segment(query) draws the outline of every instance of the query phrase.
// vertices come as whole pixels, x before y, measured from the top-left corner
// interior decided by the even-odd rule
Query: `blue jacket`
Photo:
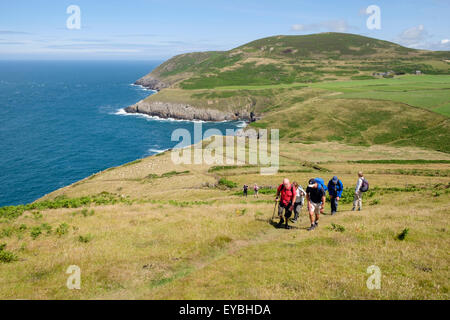
[[[343,185],[341,181],[342,180],[338,180],[337,184],[334,184],[331,179],[328,184],[328,191],[330,196],[333,197],[341,197],[343,190]]]

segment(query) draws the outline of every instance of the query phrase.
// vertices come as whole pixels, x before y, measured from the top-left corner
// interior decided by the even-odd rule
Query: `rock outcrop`
[[[139,113],[162,118],[170,118],[182,120],[222,121],[243,120],[250,120],[250,114],[242,114],[229,112],[225,112],[213,109],[207,109],[197,108],[186,104],[172,103],[155,101],[151,102],[141,101],[136,104],[124,109],[128,113]]]
[[[165,88],[169,88],[169,85],[158,79],[150,74],[148,74],[135,82],[136,85],[140,85],[148,89],[153,90],[159,91]]]

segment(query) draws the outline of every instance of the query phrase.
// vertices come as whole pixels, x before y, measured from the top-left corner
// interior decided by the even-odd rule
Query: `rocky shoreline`
[[[232,113],[224,112],[212,109],[201,109],[185,104],[162,102],[157,101],[151,102],[140,101],[136,104],[125,108],[125,112],[130,113],[138,113],[168,119],[168,118],[180,120],[187,120],[191,121],[195,120],[208,121],[222,121],[245,120],[246,117],[240,117]]]
[[[144,100],[142,100],[137,103],[124,109],[126,113],[137,113],[167,119],[171,119],[193,121],[195,120],[216,122],[223,121],[244,121],[249,122],[254,121],[253,113],[245,112],[229,112],[212,109],[197,108],[188,104],[154,101],[149,102]],[[152,77],[144,77],[135,82],[136,85],[140,85],[151,90],[159,91],[167,87],[164,83],[157,79]]]
[[[165,88],[169,88],[169,85],[163,82],[149,74],[149,75],[143,77],[139,79],[135,82],[136,85],[140,85],[148,89],[153,90],[159,91]]]
[[[242,121],[251,122],[256,120],[252,112],[242,111],[238,112],[224,111],[206,108],[198,108],[189,104],[153,101],[149,102],[149,101],[142,100],[137,103],[124,109],[128,113],[137,113],[167,119],[171,119],[192,121],[196,120],[217,122],[222,121]],[[134,85],[139,85],[147,89],[158,91],[171,87],[170,85],[160,80],[156,77],[150,74],[148,74],[135,82]]]

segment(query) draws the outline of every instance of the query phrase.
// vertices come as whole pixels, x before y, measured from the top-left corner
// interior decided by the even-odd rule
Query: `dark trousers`
[[[299,216],[299,214],[303,206],[303,204],[300,200],[300,202],[295,202],[294,205],[294,220],[297,220]]]
[[[278,214],[280,218],[280,220],[279,224],[281,224],[285,223],[286,225],[288,224],[288,220],[291,216],[292,214],[292,210],[291,212],[290,208],[292,205],[292,203],[288,203],[287,205],[282,205],[280,202],[278,209]],[[284,218],[283,217],[283,210],[284,212]],[[286,218],[286,220],[284,219],[285,218]]]
[[[331,212],[337,212],[338,206],[338,202],[339,202],[335,197],[330,199],[331,205]]]

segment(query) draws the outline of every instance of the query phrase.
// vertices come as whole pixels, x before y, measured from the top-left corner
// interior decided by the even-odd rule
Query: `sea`
[[[122,109],[156,92],[132,84],[134,81],[148,73],[163,61],[0,61],[0,207],[29,203],[57,189],[71,184],[100,171],[145,157],[159,153],[176,146],[179,142],[171,139],[173,131],[180,128],[189,130],[192,134],[192,143],[198,142],[202,138],[193,136],[195,122],[156,118],[140,115],[128,115]],[[227,128],[235,130],[244,126],[242,122],[207,122],[201,124],[203,132],[212,128],[220,130],[224,135]]]

